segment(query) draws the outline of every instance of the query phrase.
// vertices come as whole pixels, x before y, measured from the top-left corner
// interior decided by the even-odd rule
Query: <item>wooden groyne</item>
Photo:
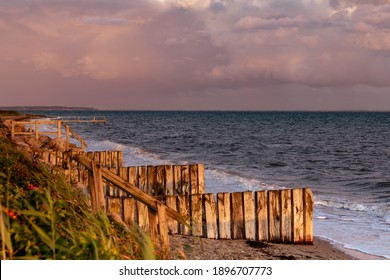
[[[216,239],[246,239],[282,243],[313,244],[313,214],[314,202],[312,193],[309,188],[304,188],[246,192],[220,193],[205,193],[204,164],[145,166],[122,167],[122,153],[118,151],[100,151],[74,154],[70,156],[66,153],[55,155],[63,158],[59,162],[73,161],[67,166],[73,166],[67,171],[73,183],[78,182],[89,186],[92,202],[94,208],[102,207],[109,212],[117,214],[128,225],[137,224],[146,231],[151,232],[161,220],[154,218],[150,211],[157,213],[156,207],[152,207],[158,200],[159,204],[164,204],[170,213],[175,213],[175,217],[167,218],[167,230],[173,234],[184,234]],[[147,203],[136,194],[129,192],[128,186],[137,189],[154,201]],[[96,180],[91,163],[93,163],[104,171],[100,179]],[[93,195],[96,191],[96,185],[99,189],[98,194]],[[180,216],[181,222],[176,218]]]

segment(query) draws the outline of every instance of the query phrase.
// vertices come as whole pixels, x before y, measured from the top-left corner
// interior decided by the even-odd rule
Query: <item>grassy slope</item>
[[[61,175],[52,176],[44,165],[30,160],[18,151],[13,144],[6,139],[0,137],[0,193],[1,203],[0,220],[2,249],[1,254],[1,259],[146,259],[155,258],[154,252],[149,239],[135,227],[130,229],[118,223],[103,213],[91,213],[86,198],[77,190],[68,185]]]

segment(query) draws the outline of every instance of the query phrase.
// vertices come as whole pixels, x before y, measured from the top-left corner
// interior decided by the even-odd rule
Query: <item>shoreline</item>
[[[325,238],[321,237],[315,236],[313,245],[277,244],[257,241],[239,240],[209,239],[201,237],[195,237],[175,234],[169,236],[172,251],[171,254],[171,259],[201,260],[387,260],[382,257],[364,253],[356,250],[348,249]]]
[[[169,238],[173,240],[171,247],[175,249],[179,248],[179,251],[173,250],[173,254],[177,254],[178,260],[180,257],[191,259],[219,259],[223,260],[234,259],[253,259],[306,260],[384,260],[387,258],[362,252],[355,249],[346,248],[343,245],[324,237],[314,236],[314,245],[297,245],[270,243],[257,241],[237,240],[209,239],[198,237],[171,235]]]

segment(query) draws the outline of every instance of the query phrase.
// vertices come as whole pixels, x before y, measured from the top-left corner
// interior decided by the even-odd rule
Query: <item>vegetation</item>
[[[21,116],[21,114],[19,112],[11,110],[0,110],[0,116]]]
[[[1,201],[0,210],[1,246],[1,259],[150,259],[162,257],[155,254],[150,239],[136,227],[129,228],[119,223],[102,212],[95,213],[91,212],[86,198],[79,190],[68,185],[62,175],[52,175],[45,165],[31,160],[17,150],[13,143],[4,138],[0,138],[0,197]]]

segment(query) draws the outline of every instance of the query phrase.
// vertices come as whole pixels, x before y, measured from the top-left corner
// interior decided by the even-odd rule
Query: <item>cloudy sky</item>
[[[92,106],[100,109],[183,110],[390,110],[390,0],[98,0],[0,0],[0,106],[35,105]]]

